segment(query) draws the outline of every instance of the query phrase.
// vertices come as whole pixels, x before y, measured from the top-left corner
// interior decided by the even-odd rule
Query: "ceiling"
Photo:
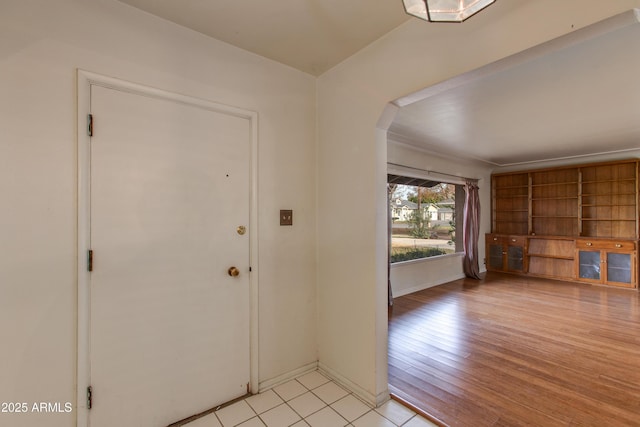
[[[491,166],[507,166],[612,153],[623,154],[640,148],[640,27],[637,13],[629,11],[465,74],[450,79],[395,101],[400,108],[389,130],[390,139],[423,150],[476,160]],[[119,0],[127,4],[233,45],[317,76],[339,63],[411,18],[405,14],[400,0],[377,1],[374,8],[370,0],[280,0],[276,1],[164,0]],[[498,14],[505,3],[497,2],[491,8]]]
[[[640,149],[640,31],[638,11],[629,11],[465,74],[453,78],[396,101],[400,109],[389,130],[392,139],[421,149],[454,156],[474,159],[493,166],[505,166],[615,154],[623,155]]]
[[[245,1],[217,0],[119,0],[125,3],[178,24],[316,76],[321,74],[411,18],[405,12],[400,0],[377,1],[374,8],[370,0],[280,0],[276,1],[254,0]]]

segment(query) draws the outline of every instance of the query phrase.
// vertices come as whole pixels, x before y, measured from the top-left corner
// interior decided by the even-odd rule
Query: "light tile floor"
[[[186,427],[325,427],[399,427],[432,427],[434,424],[398,403],[392,400],[378,408],[373,409],[346,390],[317,371],[313,371],[300,377],[261,393],[247,398],[187,424]]]

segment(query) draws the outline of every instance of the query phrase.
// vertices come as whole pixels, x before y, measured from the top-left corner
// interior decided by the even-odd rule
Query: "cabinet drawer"
[[[498,242],[502,244],[517,245],[524,245],[526,241],[526,236],[512,235],[487,234],[486,237],[488,243],[494,243]]]
[[[603,249],[608,250],[608,249],[633,251],[636,247],[636,243],[633,241],[600,240],[599,240],[577,240],[576,245],[577,249]]]
[[[526,236],[506,236],[505,238],[505,242],[510,245],[519,245],[524,246],[526,240]]]

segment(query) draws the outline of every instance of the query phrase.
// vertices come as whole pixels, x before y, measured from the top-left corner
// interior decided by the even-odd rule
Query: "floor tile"
[[[269,427],[286,427],[290,426],[300,420],[302,418],[292,409],[286,403],[272,409],[260,415],[260,417],[265,424]]]
[[[297,379],[300,383],[310,390],[314,389],[330,381],[328,378],[321,374],[317,371],[313,371],[298,378]]]
[[[329,404],[333,403],[342,398],[348,395],[349,393],[335,383],[331,381],[314,389],[312,392],[326,403]]]
[[[339,415],[339,414],[329,407],[325,407],[325,408],[309,416],[304,420],[312,427],[345,427],[349,422]]]
[[[272,390],[266,390],[268,391],[258,394],[254,395],[246,399],[246,401],[253,409],[257,414],[260,414],[274,408],[285,402]]]
[[[436,427],[434,424],[395,401],[390,401],[375,410],[345,389],[318,372],[314,371],[259,394],[247,398],[185,425],[187,427],[342,427]]]
[[[415,413],[399,403],[393,400],[390,400],[375,410],[377,412],[397,425],[401,425],[413,417]]]
[[[187,427],[221,427],[222,425],[218,420],[215,414],[210,414],[208,415],[186,424]]]
[[[396,427],[396,424],[392,423],[392,422],[376,412],[372,410],[356,420],[352,424],[356,427]]]
[[[294,379],[278,386],[273,389],[283,400],[288,401],[308,391],[301,383]]]
[[[307,417],[313,413],[318,411],[327,405],[313,393],[308,392],[289,401],[288,405],[303,418]]]
[[[437,425],[422,417],[418,415],[417,415],[405,424],[404,423],[403,427],[437,427]]]
[[[237,427],[265,427],[265,424],[261,421],[259,417],[255,417],[243,423],[238,425]]]
[[[245,400],[242,400],[220,410],[215,412],[224,427],[230,427],[235,426],[256,416],[256,415],[252,408],[247,404]]]
[[[331,406],[337,412],[348,421],[352,422],[372,409],[367,405],[352,395],[349,395],[333,403]]]

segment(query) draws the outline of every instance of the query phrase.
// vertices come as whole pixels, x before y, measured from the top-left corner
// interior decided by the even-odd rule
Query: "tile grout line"
[[[287,400],[281,392],[276,391],[277,386],[264,391],[255,395],[246,397],[235,403],[244,402],[249,407],[253,415],[233,426],[236,427],[256,418],[262,423],[268,427],[263,415],[275,409],[284,405],[298,417],[300,418],[289,425],[291,426],[301,422],[309,425],[306,419],[328,408],[340,417],[345,426],[353,427],[357,421],[373,412],[373,413],[397,427],[401,427],[406,425],[413,420],[417,418],[420,414],[407,408],[413,414],[400,424],[378,411],[378,408],[372,407],[361,399],[355,394],[334,381],[318,372],[325,381],[311,388],[295,378],[281,385],[293,382],[299,386],[302,391],[298,394],[291,395]],[[349,396],[366,407],[366,411],[351,421],[344,415],[332,406]],[[304,416],[290,404],[290,402],[306,394],[308,393],[322,403],[322,407]],[[270,391],[273,392],[274,396],[281,401],[274,406],[260,412],[249,403],[249,399],[253,397]],[[329,403],[319,396],[317,390],[321,387],[332,384],[346,394]],[[218,415],[218,411],[214,411],[215,417],[221,426],[226,427],[231,427],[224,424]],[[330,391],[327,395],[331,396]],[[388,402],[394,402],[393,399]]]

